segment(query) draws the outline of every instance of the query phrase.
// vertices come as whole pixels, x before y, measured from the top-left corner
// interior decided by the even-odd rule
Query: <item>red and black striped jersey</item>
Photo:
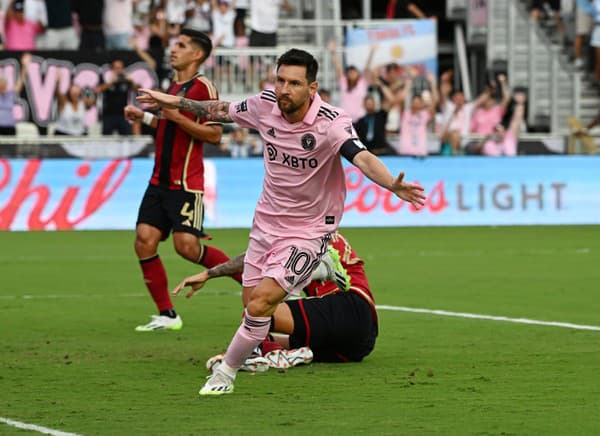
[[[175,123],[161,117],[158,123],[155,144],[155,159],[154,168],[150,183],[154,185],[158,185],[173,190],[184,190],[194,192],[203,192],[204,186],[203,142],[195,139]],[[218,94],[214,85],[205,76],[197,76],[189,81],[181,83],[173,81],[167,94],[182,96],[194,100],[218,100]],[[199,123],[210,124],[220,124],[197,118],[194,114],[181,111],[183,115]]]

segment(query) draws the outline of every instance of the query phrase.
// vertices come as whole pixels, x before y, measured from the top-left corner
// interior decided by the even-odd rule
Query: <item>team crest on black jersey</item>
[[[308,134],[303,135],[301,139],[301,143],[304,150],[309,151],[313,150],[315,148],[316,144],[316,139],[314,135],[310,133],[306,133]]]

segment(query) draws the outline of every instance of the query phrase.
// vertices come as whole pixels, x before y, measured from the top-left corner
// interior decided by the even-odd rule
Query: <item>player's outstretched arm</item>
[[[403,180],[405,173],[401,172],[398,177],[394,178],[382,161],[368,151],[364,151],[355,155],[352,163],[362,171],[370,180],[393,193],[403,200],[411,203],[414,207],[419,208],[423,206],[425,202],[424,188],[418,184],[405,182]]]
[[[153,106],[158,106],[169,109],[178,109],[192,113],[201,118],[214,121],[227,123],[233,121],[229,115],[229,102],[212,100],[206,101],[197,101],[148,89],[142,88],[138,90],[139,94],[136,98],[138,102],[147,104]]]
[[[193,294],[204,286],[208,280],[218,277],[235,275],[243,272],[243,267],[245,252],[224,263],[206,270],[198,274],[188,277],[183,280],[173,289],[172,294],[176,296],[185,288],[189,286],[192,289],[185,295],[189,299]]]

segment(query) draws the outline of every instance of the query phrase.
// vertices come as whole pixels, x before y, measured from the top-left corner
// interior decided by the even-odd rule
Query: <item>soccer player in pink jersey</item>
[[[264,151],[265,174],[262,193],[257,204],[248,247],[244,261],[243,294],[247,302],[244,317],[227,350],[223,364],[218,367],[200,390],[200,395],[220,395],[233,392],[237,371],[254,349],[267,335],[273,314],[279,303],[290,295],[298,295],[311,278],[312,271],[317,267],[342,216],[346,191],[345,178],[340,156],[344,157],[363,172],[372,181],[418,208],[424,204],[425,196],[421,185],[404,182],[404,172],[395,178],[378,158],[366,150],[355,134],[350,117],[341,110],[323,102],[317,94],[318,84],[316,80],[318,65],[313,56],[303,50],[291,49],[278,59],[275,90],[263,92],[238,103],[195,101],[142,88],[138,100],[143,103],[159,105],[166,108],[178,108],[215,121],[236,123],[242,127],[250,127],[258,130],[265,144]]]

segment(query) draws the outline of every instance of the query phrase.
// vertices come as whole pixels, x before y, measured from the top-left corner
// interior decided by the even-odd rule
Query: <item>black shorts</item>
[[[143,223],[151,225],[162,231],[162,240],[166,239],[171,231],[190,233],[200,238],[204,238],[208,236],[203,232],[203,218],[204,212],[202,198],[202,193],[195,193],[182,190],[170,190],[165,188],[150,184],[145,193],[139,208],[137,224]]]
[[[548,6],[549,4],[551,10],[555,12],[560,12],[561,10],[561,1],[559,0],[532,0],[531,3],[530,9],[535,9],[544,10],[544,3],[548,3]]]
[[[370,305],[358,295],[352,292],[330,294],[320,298],[308,298],[286,301],[291,310],[294,321],[294,332],[290,337],[290,348],[296,348],[308,346],[312,349],[315,361],[326,362],[335,362],[360,361],[373,350],[378,332],[378,327],[373,317]]]

